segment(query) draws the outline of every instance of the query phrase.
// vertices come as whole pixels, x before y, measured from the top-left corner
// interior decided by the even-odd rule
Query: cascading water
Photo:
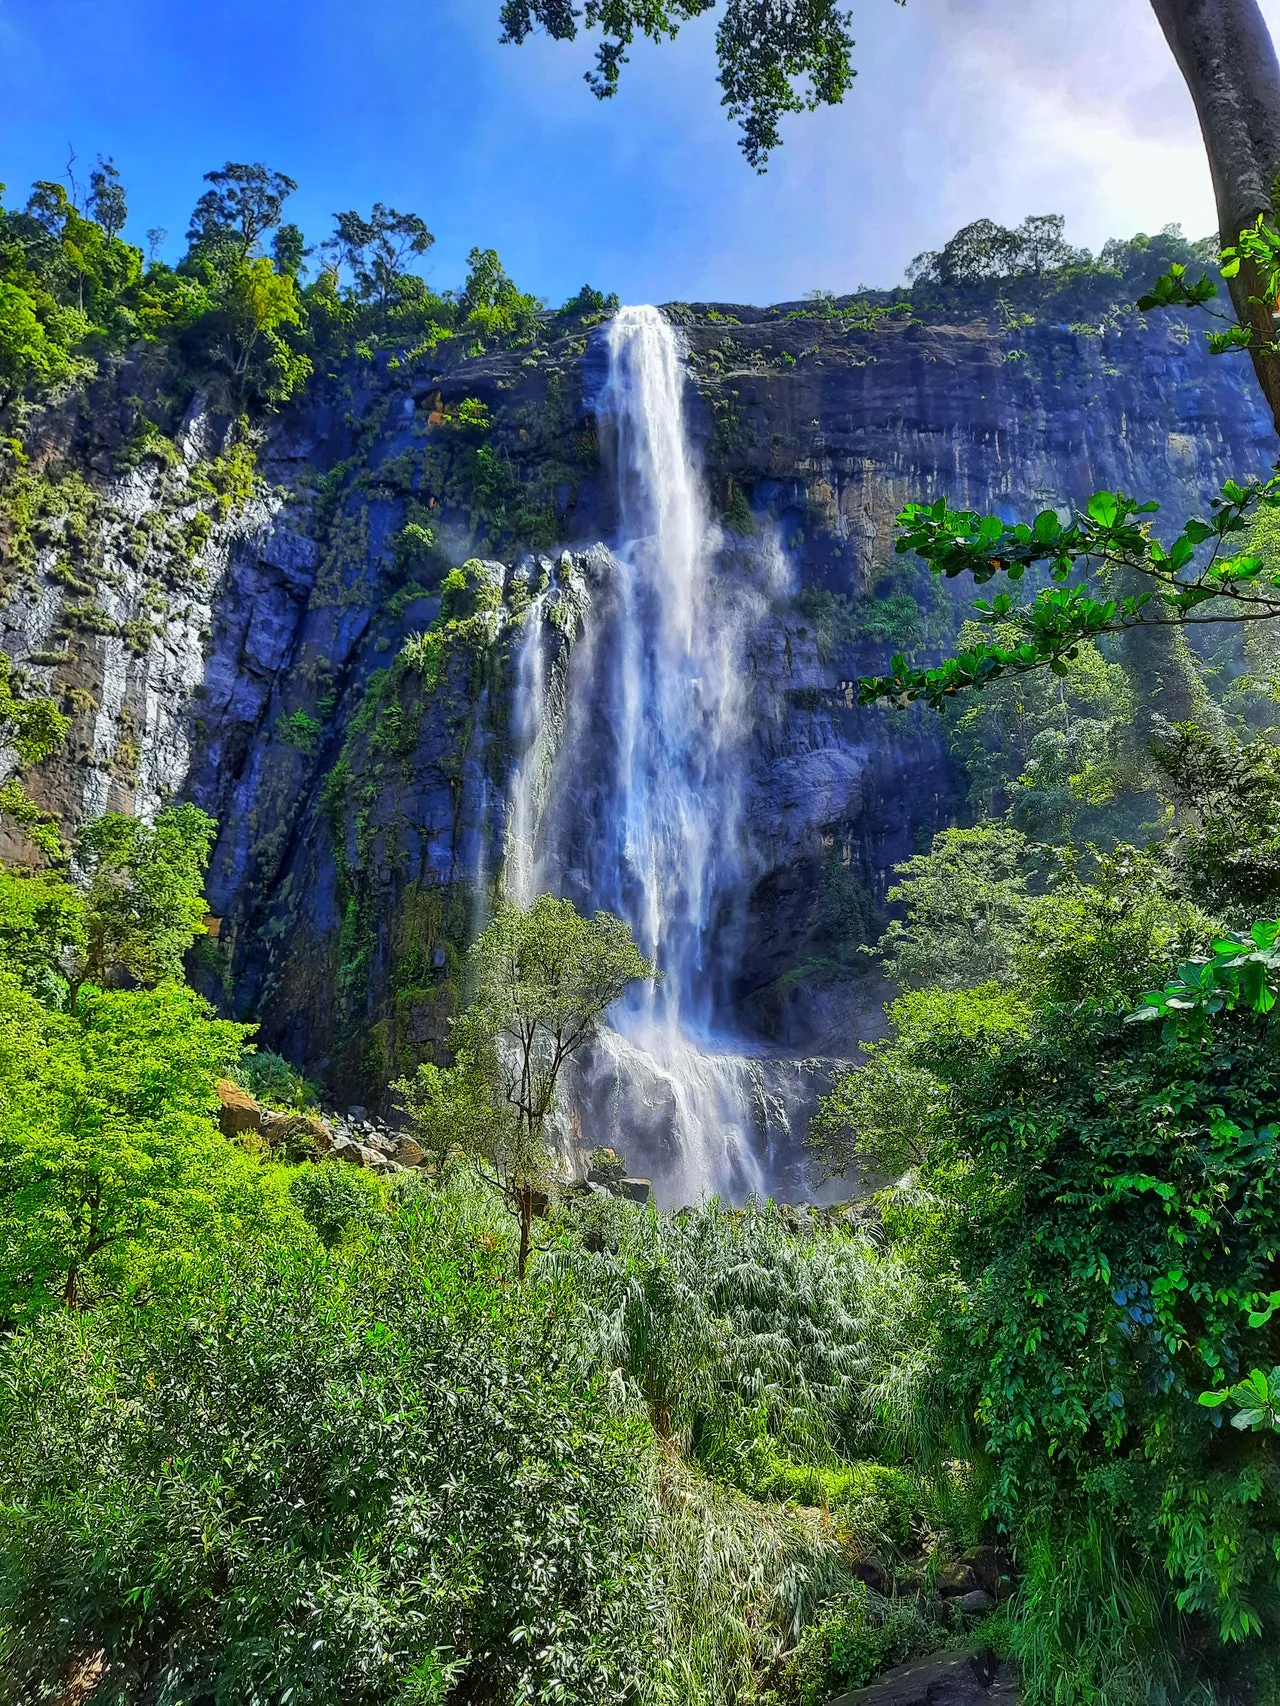
[[[750,725],[745,646],[767,605],[750,577],[716,575],[719,530],[710,525],[685,425],[686,377],[676,331],[655,308],[621,309],[608,328],[608,377],[597,407],[602,429],[615,440],[621,529],[616,551],[571,659],[554,742],[548,739],[546,662],[539,607],[530,612],[517,687],[516,724],[524,751],[514,790],[508,845],[508,889],[524,900],[545,887],[626,918],[642,950],[661,967],[662,979],[623,1002],[574,1091],[583,1128],[595,1142],[613,1140],[660,1175],[668,1195],[696,1195],[713,1189],[740,1197],[765,1182],[763,1149],[778,1118],[758,1061],[727,1044],[718,1021],[732,968],[733,906],[746,872],[741,798]]]

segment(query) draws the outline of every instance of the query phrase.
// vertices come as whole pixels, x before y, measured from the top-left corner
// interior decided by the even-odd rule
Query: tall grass
[[[774,1204],[754,1201],[739,1211],[716,1201],[678,1217],[599,1199],[573,1215],[546,1261],[547,1273],[570,1284],[585,1315],[587,1344],[606,1367],[618,1370],[647,1405],[658,1432],[704,1462],[728,1472],[736,1458],[748,1486],[762,1452],[832,1464],[869,1455],[898,1462],[945,1431],[941,1390],[930,1366],[930,1303],[920,1278],[900,1257],[879,1251],[863,1234],[795,1236]]]
[[[721,1706],[756,1698],[762,1685],[779,1670],[784,1654],[796,1644],[805,1625],[825,1600],[851,1586],[850,1560],[834,1524],[819,1511],[762,1506],[732,1488],[715,1483],[669,1449],[663,1452],[657,1490],[657,1519],[653,1553],[662,1609],[660,1684],[653,1700],[689,1706]]]

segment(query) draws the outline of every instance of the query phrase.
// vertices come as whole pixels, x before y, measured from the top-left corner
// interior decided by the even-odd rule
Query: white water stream
[[[739,1198],[766,1183],[766,1147],[785,1117],[767,1093],[761,1063],[721,1034],[715,1018],[732,971],[727,901],[746,873],[741,795],[750,722],[744,644],[767,606],[758,588],[714,573],[719,531],[710,521],[685,426],[686,376],[677,332],[655,308],[621,309],[608,328],[608,378],[597,408],[603,432],[616,440],[620,532],[610,570],[570,660],[565,692],[550,731],[545,636],[546,594],[528,613],[516,692],[516,736],[523,754],[513,791],[507,854],[507,888],[523,901],[548,888],[623,917],[664,977],[623,1002],[573,1092],[581,1132],[593,1143],[611,1141],[662,1179],[665,1196],[682,1199],[717,1190]]]

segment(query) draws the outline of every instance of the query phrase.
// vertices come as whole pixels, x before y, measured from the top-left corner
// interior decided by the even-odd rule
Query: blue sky
[[[1096,248],[1106,237],[1179,220],[1192,235],[1213,228],[1212,198],[1191,107],[1145,0],[908,0],[863,0],[856,17],[858,78],[843,108],[788,121],[786,145],[763,179],[747,168],[716,99],[710,18],[690,27],[674,48],[639,48],[614,102],[597,104],[581,80],[589,50],[535,41],[518,50],[499,46],[495,0],[81,0],[0,0],[0,170],[11,206],[34,177],[60,174],[72,141],[86,167],[97,150],[114,155],[131,194],[130,236],[167,226],[174,257],[204,171],[229,159],[263,160],[300,181],[290,211],[313,240],[327,234],[333,210],[382,201],[423,214],[439,240],[426,269],[438,287],[459,283],[471,245],[495,246],[522,287],[560,302],[585,280],[632,301],[705,298],[755,302],[898,281],[909,258],[981,214],[1013,222],[1029,211],[1066,213],[1069,237]],[[1274,30],[1280,27],[1280,0],[1263,0]]]

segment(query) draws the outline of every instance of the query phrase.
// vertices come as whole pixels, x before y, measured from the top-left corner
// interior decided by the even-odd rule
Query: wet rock
[[[996,1602],[992,1595],[980,1588],[960,1596],[950,1602],[964,1615],[970,1617],[984,1616],[994,1608]]]
[[[853,1566],[852,1574],[875,1593],[887,1598],[892,1594],[894,1586],[894,1576],[892,1570],[884,1560],[874,1556],[869,1556],[860,1560]]]
[[[980,1583],[971,1563],[966,1560],[958,1560],[942,1566],[937,1575],[936,1586],[939,1595],[945,1598],[955,1597],[973,1592],[979,1588]]]
[[[1020,1697],[1016,1668],[998,1662],[994,1654],[986,1651],[974,1655],[968,1652],[943,1652],[916,1660],[888,1672],[863,1689],[840,1696],[830,1702],[830,1706],[1015,1706]]]
[[[965,1560],[971,1569],[979,1587],[995,1599],[1002,1597],[1003,1588],[1008,1579],[1008,1565],[995,1546],[983,1545],[968,1554]]]

